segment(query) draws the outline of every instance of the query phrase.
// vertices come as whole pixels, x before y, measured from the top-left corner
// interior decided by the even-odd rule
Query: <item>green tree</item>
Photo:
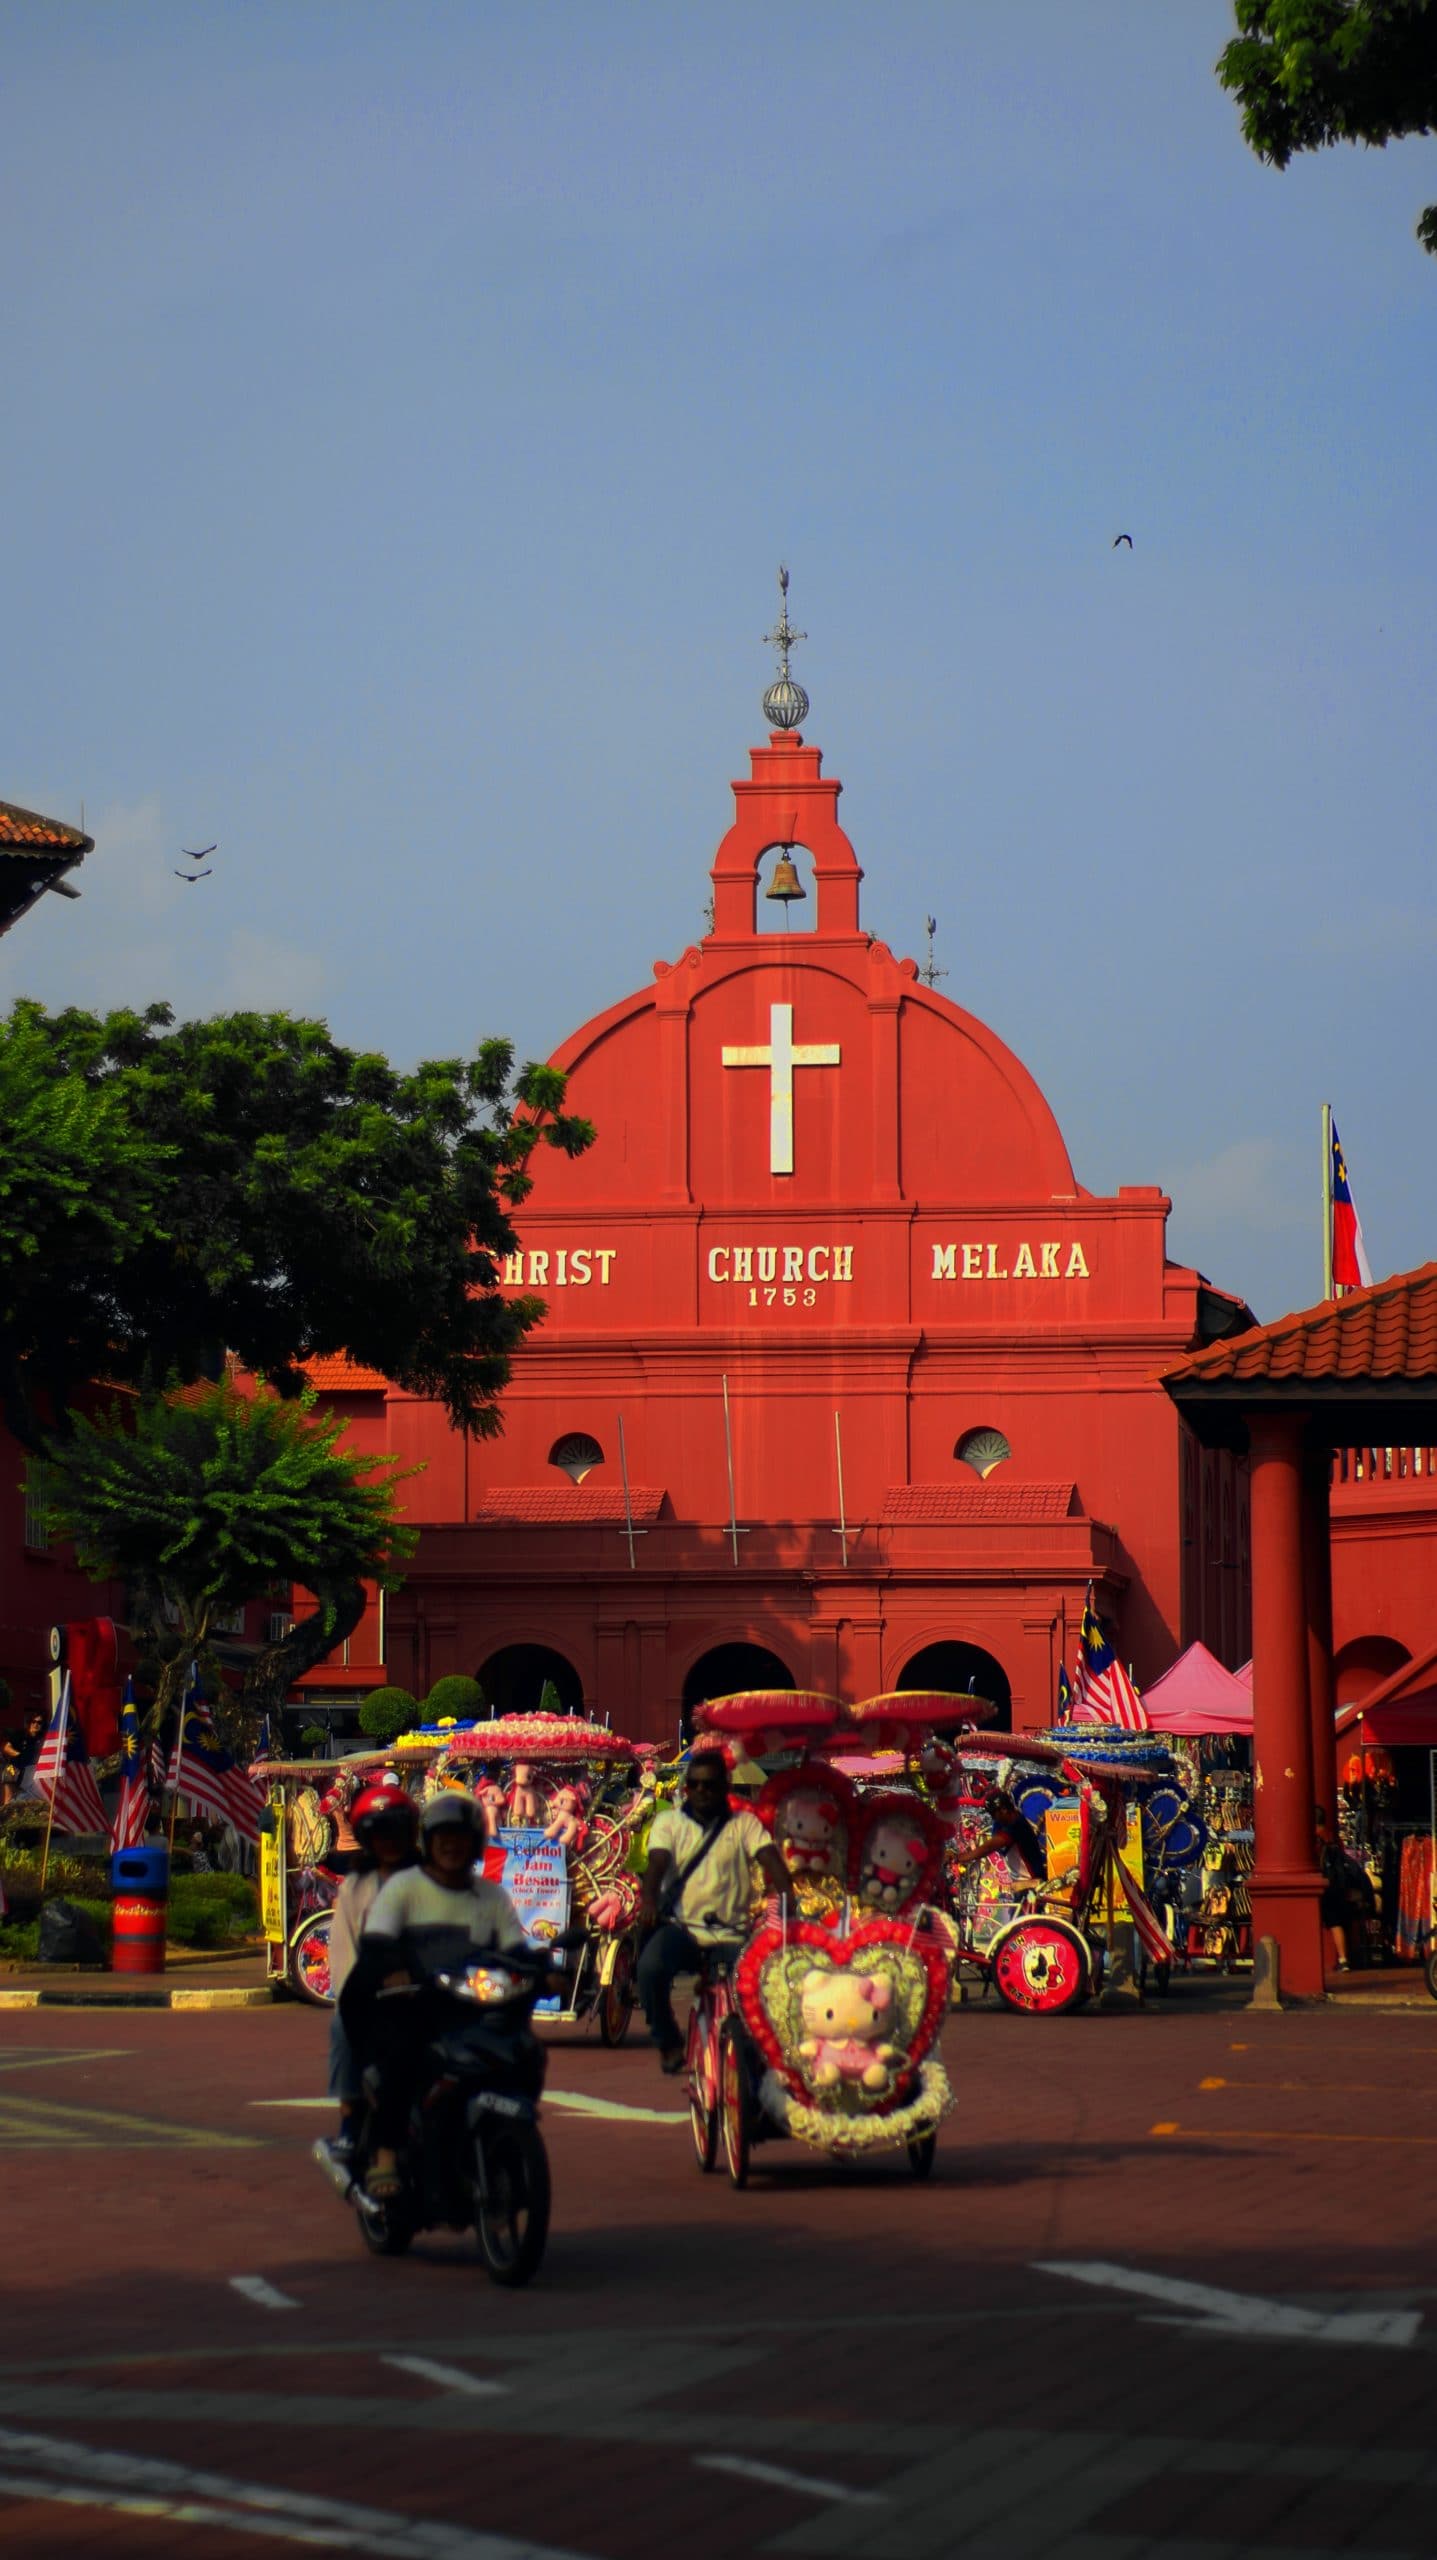
[[[515,1071],[511,1044],[487,1040],[472,1058],[431,1061],[404,1075],[380,1055],[344,1049],[321,1022],[247,1013],[175,1025],[169,1009],[51,1015],[20,1003],[0,1041],[0,1400],[24,1445],[43,1449],[81,1383],[96,1376],[143,1385],[217,1377],[231,1352],[285,1396],[299,1393],[307,1359],[343,1350],[415,1393],[438,1399],[457,1428],[491,1435],[513,1351],[543,1315],[542,1300],[500,1292],[499,1264],[517,1243],[509,1215],[531,1189],[530,1158],[541,1145],[576,1156],[593,1140],[590,1124],[563,1111],[564,1078],[538,1064]]]
[[[1281,169],[1296,154],[1346,140],[1381,147],[1390,140],[1437,129],[1437,9],[1426,0],[1234,0],[1239,35],[1228,42],[1217,64],[1219,80],[1241,102],[1243,135],[1258,157]],[[1428,252],[1437,252],[1437,204],[1421,214],[1416,235]]]
[[[288,1403],[265,1389],[249,1397],[225,1383],[148,1395],[98,1418],[75,1416],[71,1434],[54,1449],[53,1514],[58,1531],[73,1542],[82,1568],[95,1578],[121,1578],[159,1674],[152,1719],[157,1725],[182,1694],[189,1662],[206,1651],[216,1617],[294,1583],[313,1594],[316,1606],[282,1643],[264,1649],[246,1676],[246,1706],[252,1715],[276,1712],[293,1678],[327,1653],[359,1622],[366,1578],[393,1589],[417,1534],[396,1515],[397,1460],[354,1455],[339,1448],[342,1420],[314,1414],[312,1393]]]
[[[465,1674],[450,1674],[442,1677],[433,1684],[424,1705],[424,1721],[435,1724],[450,1718],[465,1723],[476,1721],[485,1714],[488,1702],[483,1686],[477,1679]]]
[[[383,1744],[391,1744],[401,1734],[416,1727],[421,1720],[418,1702],[408,1691],[396,1685],[383,1685],[368,1693],[360,1706],[359,1723],[362,1732]]]

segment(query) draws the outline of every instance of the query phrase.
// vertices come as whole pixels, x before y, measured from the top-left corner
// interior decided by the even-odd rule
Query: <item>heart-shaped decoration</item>
[[[937,2039],[948,2003],[951,1977],[950,1949],[935,1932],[876,1917],[845,1933],[815,1921],[765,1923],[751,1938],[734,1973],[735,1993],[742,2022],[761,2054],[796,2096],[840,2115],[869,2114],[898,2104],[911,2089],[917,2070]]]

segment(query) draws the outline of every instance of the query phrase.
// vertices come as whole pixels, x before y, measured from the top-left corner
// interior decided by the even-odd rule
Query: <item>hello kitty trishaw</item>
[[[801,1917],[767,1905],[731,1967],[712,1965],[700,1983],[690,2021],[688,2059],[691,2128],[700,2169],[713,2169],[721,2146],[733,2186],[746,2185],[755,2145],[785,2137],[844,2161],[899,2150],[920,2179],[933,2168],[938,2128],[954,2099],[936,2049],[950,2001],[955,1947],[937,1912],[945,1839],[941,1821],[911,1793],[889,1788],[864,1793],[832,1759],[873,1741],[863,1713],[814,1692],[758,1692],[711,1702],[699,1712],[700,1740],[749,1757],[788,1763],[769,1776],[755,1805],[788,1867]],[[923,1701],[914,1698],[903,1730],[929,1729]],[[945,1702],[955,1723],[972,1711],[971,1702]]]
[[[640,1748],[627,1739],[585,1718],[536,1711],[451,1730],[434,1764],[431,1784],[471,1787],[484,1811],[489,1837],[484,1871],[519,1896],[521,1913],[526,1885],[536,1901],[535,1937],[564,1934],[573,1918],[583,1924],[584,1938],[568,1960],[565,1990],[556,2008],[545,2004],[537,2014],[553,2023],[597,2023],[601,2043],[616,2047],[627,2034],[634,2007],[639,1885],[628,1864],[636,1829],[651,1809],[651,1786],[642,1774]]]

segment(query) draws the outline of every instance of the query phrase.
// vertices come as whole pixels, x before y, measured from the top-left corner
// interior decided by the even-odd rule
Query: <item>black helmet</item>
[[[483,1815],[473,1796],[463,1790],[445,1789],[428,1800],[420,1814],[419,1831],[421,1845],[426,1845],[434,1834],[442,1829],[464,1827],[481,1843],[487,1836]]]

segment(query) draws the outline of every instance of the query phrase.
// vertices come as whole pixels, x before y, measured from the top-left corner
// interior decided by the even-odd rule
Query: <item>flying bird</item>
[[[197,862],[204,860],[218,850],[217,842],[201,849],[180,848],[186,859]],[[180,873],[175,876],[185,876]]]
[[[212,876],[212,869],[207,869],[203,871],[192,873],[186,873],[176,870],[173,875],[187,885],[193,885],[198,881]]]
[[[1129,548],[1133,548],[1132,539],[1130,535],[1124,532],[1114,538],[1112,547],[1116,548],[1121,544],[1126,543]]]

